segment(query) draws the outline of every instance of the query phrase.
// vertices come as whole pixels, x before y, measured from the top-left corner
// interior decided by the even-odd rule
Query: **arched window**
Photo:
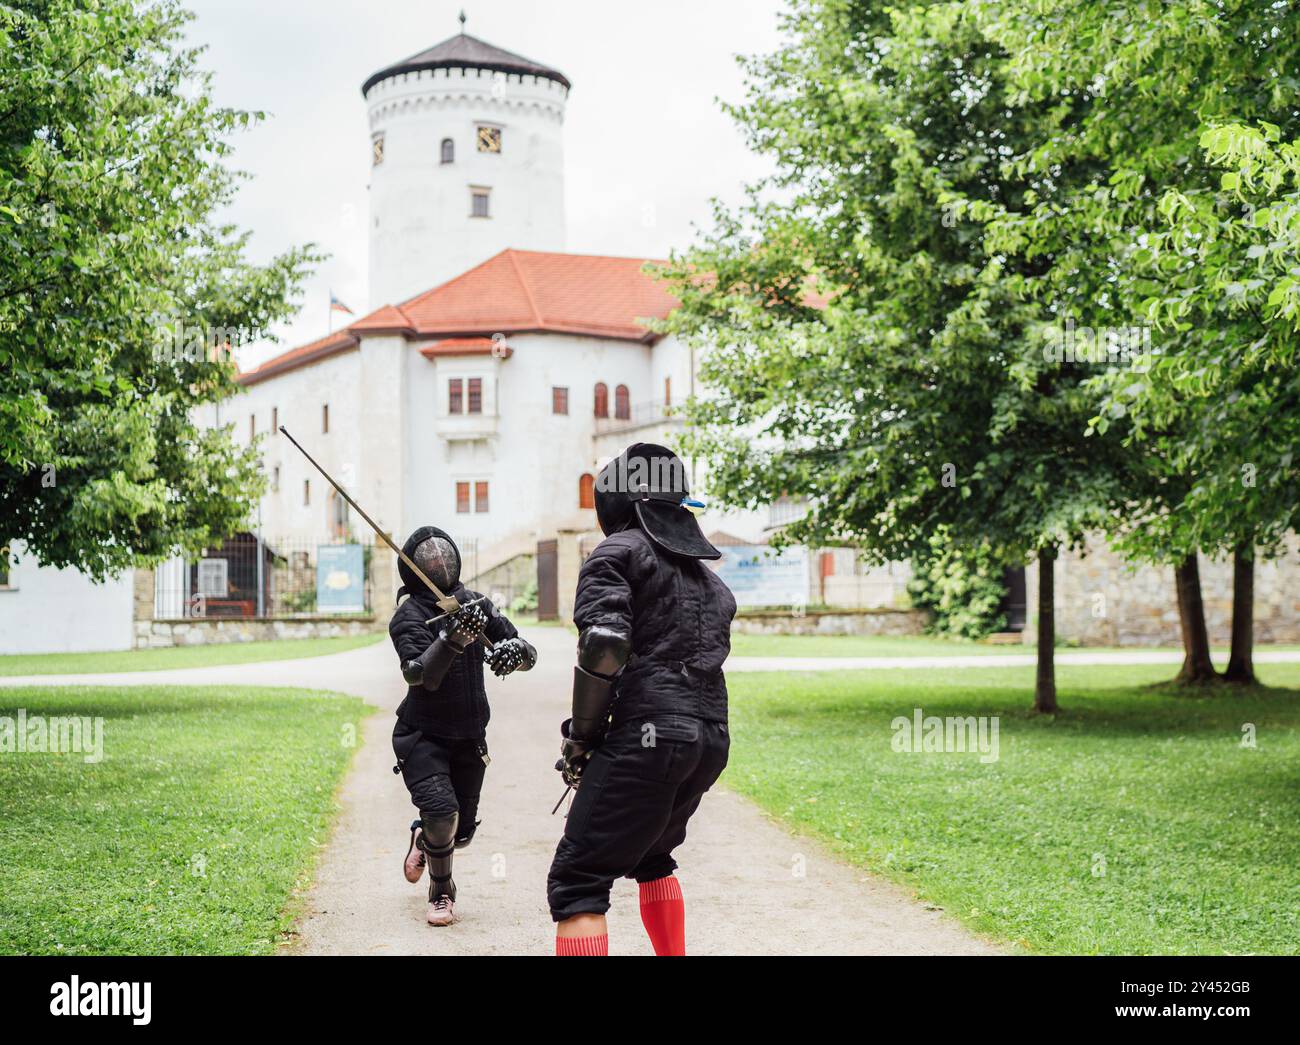
[[[579,480],[579,509],[593,509],[595,506],[594,495],[594,477],[589,473],[584,473]]]
[[[629,391],[626,385],[617,385],[615,393],[615,418],[621,420],[630,420],[630,406]]]
[[[594,396],[594,416],[597,418],[608,418],[609,414],[608,392],[608,388],[606,384],[602,382],[595,385]]]
[[[441,164],[450,164],[454,162],[454,141],[450,138],[444,138],[441,143]]]

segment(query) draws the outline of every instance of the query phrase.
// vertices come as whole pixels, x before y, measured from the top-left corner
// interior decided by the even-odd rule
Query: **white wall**
[[[435,69],[403,74],[377,83],[367,94],[372,138],[383,135],[384,159],[371,167],[369,273],[371,308],[400,302],[451,279],[506,248],[563,251],[565,235],[563,148],[562,128],[567,89],[550,79],[469,69]],[[502,146],[500,153],[478,152],[476,137],[479,124],[501,128]],[[490,188],[490,217],[471,218],[471,186]],[[443,138],[451,138],[456,149],[453,163],[441,163],[440,149]]]
[[[237,395],[217,405],[203,408],[201,423],[231,425],[235,442],[247,446],[250,440],[250,416],[254,418],[268,484],[274,480],[276,467],[280,468],[278,489],[269,489],[261,500],[262,530],[268,537],[317,538],[330,532],[329,485],[291,443],[271,427],[274,415],[330,473],[359,499],[363,457],[362,432],[366,422],[361,407],[362,372],[360,351],[350,350],[250,386]],[[322,432],[322,408],[329,404],[329,433]],[[310,480],[310,504],[304,504],[303,480]],[[352,523],[359,536],[366,524],[355,518]],[[389,396],[395,404],[401,395],[394,387]]]
[[[594,442],[594,386],[600,380],[609,386],[611,412],[616,385],[627,384],[633,404],[650,396],[651,348],[641,343],[555,334],[526,334],[509,338],[510,358],[479,356],[425,359],[414,346],[409,361],[407,402],[409,461],[406,530],[432,521],[460,537],[477,538],[481,546],[505,540],[551,536],[558,527],[595,527],[594,511],[578,509],[578,483],[583,472],[595,474],[598,463]],[[476,441],[449,439],[445,434],[461,422],[446,415],[447,380],[454,376],[484,378],[484,410],[496,409],[496,417],[483,419],[494,433]],[[488,513],[456,513],[455,481],[489,481],[492,503]],[[552,387],[569,388],[569,414],[552,414]]]
[[[0,654],[124,650],[132,646],[133,571],[98,585],[76,570],[39,567],[16,545],[10,575],[10,589],[0,589]]]

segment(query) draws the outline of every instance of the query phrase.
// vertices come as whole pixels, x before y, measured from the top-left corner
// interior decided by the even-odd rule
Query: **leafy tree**
[[[0,533],[47,565],[78,567],[98,579],[141,561],[155,561],[181,549],[196,550],[243,524],[262,484],[255,452],[235,447],[226,429],[200,430],[192,418],[196,406],[217,401],[235,391],[229,346],[267,335],[269,325],[291,313],[290,301],[315,253],[294,249],[262,266],[245,259],[246,235],[216,217],[234,193],[239,177],[225,166],[229,136],[259,115],[220,108],[210,98],[210,77],[198,69],[199,50],[181,44],[187,14],[172,0],[27,0],[0,8]]]
[[[1296,143],[1282,144],[1277,126],[1224,125],[1205,130],[1200,139],[1209,165],[1223,169],[1219,191],[1169,189],[1159,207],[1166,226],[1150,235],[1142,258],[1157,274],[1146,308],[1154,323],[1177,332],[1184,350],[1155,358],[1150,379],[1115,391],[1109,409],[1123,409],[1139,428],[1158,428],[1190,417],[1189,436],[1180,447],[1184,467],[1198,476],[1181,509],[1188,527],[1195,527],[1202,543],[1230,547],[1234,557],[1234,607],[1231,658],[1224,678],[1239,683],[1254,683],[1252,656],[1253,563],[1256,551],[1277,555],[1300,516],[1294,451],[1300,431],[1300,380],[1295,369],[1295,335],[1300,322],[1300,283],[1296,270],[1300,241],[1300,150]]]
[[[945,531],[939,531],[930,539],[930,553],[912,560],[913,575],[907,587],[914,606],[932,611],[932,631],[970,639],[981,639],[1004,628],[1007,622],[1001,606],[1006,593],[1003,580],[1004,568],[988,548],[965,549],[954,543]]]
[[[1086,438],[1096,399],[1084,389],[1087,368],[1060,366],[1042,348],[1051,313],[1017,295],[1022,282],[1052,263],[1044,257],[1008,263],[985,250],[981,225],[961,220],[953,201],[979,201],[1014,213],[1058,192],[1078,172],[1008,173],[1005,164],[1074,118],[1072,99],[1011,107],[1007,51],[988,41],[961,4],[921,4],[897,11],[882,3],[823,0],[794,6],[783,20],[790,41],[776,54],[747,61],[748,100],[731,110],[755,148],[773,157],[777,174],[752,189],[749,203],[734,214],[718,210],[715,231],[667,268],[683,304],[666,327],[705,348],[700,371],[709,393],[689,405],[694,451],[709,459],[713,496],[749,508],[791,493],[808,497],[813,508],[784,535],[811,544],[851,541],[877,561],[925,556],[936,533],[963,548],[987,547],[1002,565],[1038,558],[1041,575],[1036,709],[1054,711],[1052,576],[1058,548],[1078,544],[1121,499],[1135,462],[1119,452],[1118,433]]]
[[[1269,369],[1282,335],[1265,311],[1282,306],[1293,290],[1279,281],[1257,283],[1269,249],[1237,208],[1235,175],[1224,182],[1199,145],[1208,128],[1210,146],[1226,147],[1221,124],[1270,122],[1282,140],[1300,133],[1296,71],[1300,66],[1300,18],[1291,0],[1262,4],[1250,0],[1112,1],[1043,0],[1032,5],[978,1],[978,21],[1010,54],[1015,104],[1037,104],[1064,97],[1083,99],[1076,122],[1017,157],[1012,166],[1026,178],[1093,162],[1094,176],[1026,209],[979,203],[971,212],[987,223],[987,243],[1012,258],[1052,258],[1054,263],[1026,282],[1026,293],[1099,330],[1148,323],[1156,333],[1150,373],[1109,373],[1102,382],[1107,398],[1095,430],[1122,423],[1128,445],[1152,460],[1151,472],[1162,480],[1112,521],[1119,548],[1136,558],[1175,562],[1187,657],[1180,678],[1200,682],[1212,677],[1196,564],[1196,550],[1236,553],[1234,675],[1249,678],[1250,565],[1256,548],[1271,554],[1279,533],[1295,522],[1293,500],[1277,493],[1296,478],[1289,454],[1295,438],[1279,415],[1294,415],[1295,387],[1286,374]],[[1242,471],[1252,468],[1268,478],[1256,487],[1243,486]]]

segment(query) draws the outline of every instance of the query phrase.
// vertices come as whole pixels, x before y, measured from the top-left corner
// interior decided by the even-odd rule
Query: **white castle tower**
[[[559,72],[465,34],[460,34],[369,76],[362,88],[368,107],[371,138],[369,277],[370,307],[395,304],[444,282],[506,248],[563,251],[565,234],[562,128],[570,82]]]

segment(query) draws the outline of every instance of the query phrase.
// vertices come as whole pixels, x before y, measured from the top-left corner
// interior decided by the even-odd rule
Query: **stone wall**
[[[1172,567],[1129,566],[1099,538],[1089,541],[1083,553],[1066,552],[1057,559],[1055,574],[1055,612],[1058,641],[1088,646],[1134,646],[1181,645],[1181,636]],[[1258,561],[1255,570],[1255,642],[1260,643],[1300,643],[1300,558],[1294,539],[1283,557],[1275,561]],[[1229,643],[1232,606],[1232,560],[1200,557],[1199,565],[1208,632],[1213,645],[1225,646]],[[1038,584],[1036,563],[1026,570],[1029,622],[1023,635],[1026,643],[1034,642]]]
[[[786,610],[740,610],[734,621],[732,631],[739,634],[912,636],[923,634],[928,621],[928,614],[920,610],[877,609],[808,611],[798,616]]]
[[[383,630],[384,626],[373,616],[330,618],[258,618],[244,619],[226,618],[135,621],[135,648],[149,648],[359,635]]]

